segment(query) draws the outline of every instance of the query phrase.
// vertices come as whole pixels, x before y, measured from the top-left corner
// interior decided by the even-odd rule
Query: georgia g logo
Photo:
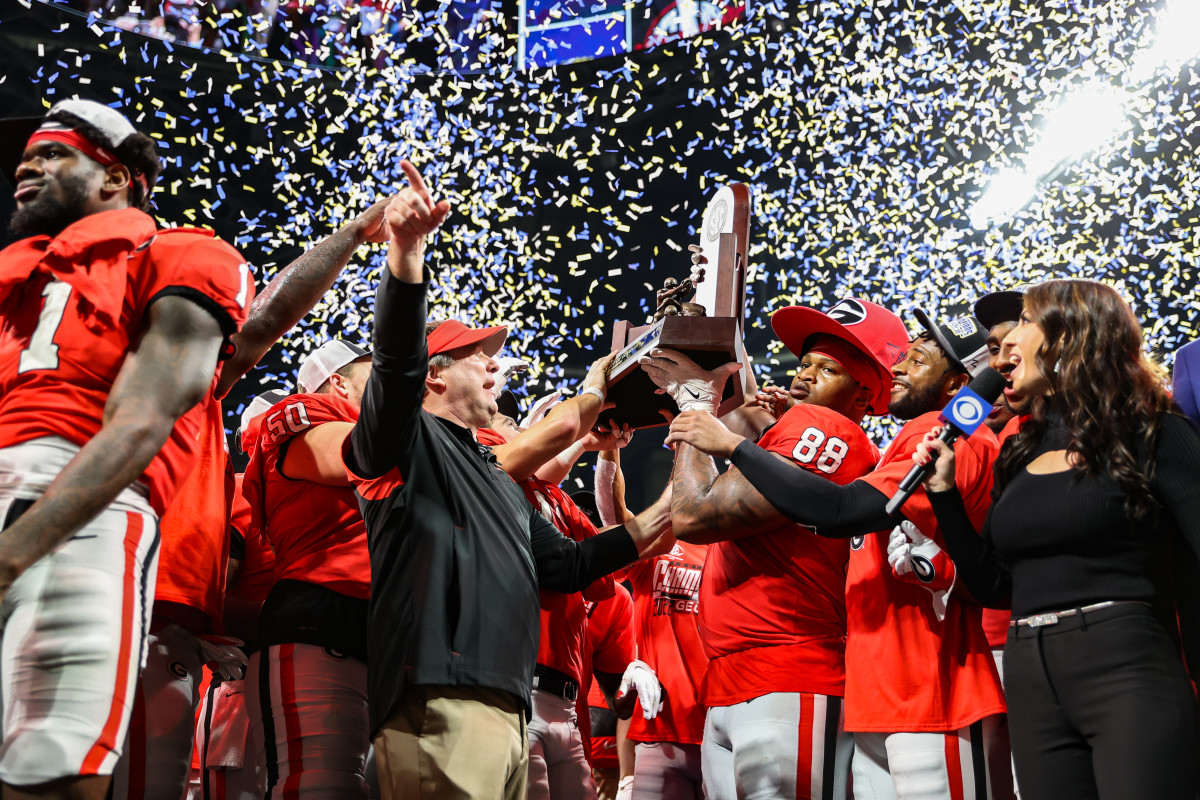
[[[865,536],[853,536],[850,541],[850,546],[851,550],[856,551],[861,549],[865,542]]]
[[[828,317],[845,326],[851,326],[863,322],[867,317],[867,310],[857,299],[847,298],[840,301],[826,313]]]
[[[930,560],[923,556],[914,554],[910,556],[910,562],[913,572],[922,583],[931,583],[936,577],[936,570]]]

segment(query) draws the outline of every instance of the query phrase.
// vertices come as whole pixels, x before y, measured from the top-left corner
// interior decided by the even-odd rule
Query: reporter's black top
[[[1150,484],[1161,509],[1152,517],[1135,524],[1126,513],[1123,493],[1108,476],[1088,476],[1076,469],[1037,475],[1022,468],[1000,492],[978,536],[968,518],[957,490],[927,493],[959,577],[984,606],[1007,608],[1010,601],[1014,618],[1113,600],[1145,601],[1163,609],[1163,556],[1175,530],[1180,531],[1194,552],[1175,554],[1192,560],[1200,550],[1200,433],[1182,416],[1163,413],[1155,455],[1155,471]],[[1067,447],[1066,425],[1052,421],[1035,456]]]

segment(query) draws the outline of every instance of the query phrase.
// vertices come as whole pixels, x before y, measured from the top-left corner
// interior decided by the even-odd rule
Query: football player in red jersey
[[[188,780],[188,799],[199,800],[206,796],[240,800],[256,800],[262,796],[262,780],[252,756],[261,748],[261,724],[257,730],[260,739],[253,739],[249,711],[245,704],[245,679],[213,680],[212,669],[206,666],[201,691],[202,700],[197,708],[192,763]],[[242,641],[241,650],[249,656],[258,649],[258,620],[263,602],[274,581],[274,555],[262,532],[250,528],[251,509],[242,492],[243,473],[235,476],[230,522],[230,558],[224,608],[225,631]],[[266,412],[291,393],[280,389],[268,389],[251,399],[243,411],[235,438],[241,452],[249,452],[255,442]]]
[[[23,238],[0,253],[0,314],[6,330],[0,348],[0,501],[5,530],[0,536],[0,584],[4,619],[0,696],[6,711],[0,748],[0,775],[6,797],[103,798],[127,733],[138,670],[143,663],[159,542],[158,521],[198,458],[197,441],[218,362],[234,354],[233,340],[255,290],[244,260],[233,248],[201,230],[160,231],[145,210],[160,167],[153,142],[113,108],[74,98],[56,104],[39,122],[12,121],[3,126],[3,139],[17,148],[4,153],[17,188],[11,229]]]
[[[682,442],[676,446],[672,516],[678,539],[693,544],[709,544],[699,598],[699,627],[710,662],[702,690],[707,711],[703,740],[703,773],[706,796],[720,800],[737,797],[841,798],[845,793],[852,739],[843,730],[842,707],[845,679],[845,576],[849,543],[824,539],[789,521],[752,487],[736,468],[719,475],[712,457]],[[895,314],[873,303],[848,297],[825,313],[795,306],[778,310],[771,319],[776,334],[801,359],[794,390],[800,399],[760,436],[758,447],[836,484],[845,484],[871,471],[879,454],[860,426],[865,414],[886,412],[890,367],[908,341],[904,325]],[[688,406],[686,390],[713,397],[711,379],[681,355],[661,350],[643,362],[653,381]]]
[[[260,624],[261,650],[251,658],[246,699],[260,712],[263,750],[252,756],[265,767],[266,796],[368,798],[365,768],[369,745],[366,710],[366,631],[370,573],[365,526],[340,458],[342,442],[357,420],[359,403],[371,369],[370,352],[338,338],[322,344],[302,360],[297,378],[302,392],[281,400],[267,412],[242,485],[251,511],[251,529],[265,531],[275,554],[275,582],[263,606]]]
[[[588,619],[584,682],[578,707],[582,736],[600,800],[617,800],[622,783],[631,784],[634,758],[632,743],[626,739],[630,719],[618,717],[612,709],[616,707],[631,716],[634,710],[630,704],[616,702],[615,692],[628,665],[634,661],[636,652],[632,627],[633,599],[624,584],[618,583],[613,596],[603,601],[586,603]]]
[[[1005,706],[1000,684],[980,622],[980,606],[953,595],[954,565],[941,549],[941,534],[925,492],[917,490],[902,507],[904,536],[898,540],[885,535],[896,524],[884,507],[908,471],[917,445],[938,419],[938,412],[968,381],[969,376],[987,367],[986,337],[972,318],[958,317],[938,326],[918,310],[924,330],[910,342],[903,359],[893,367],[889,411],[907,421],[873,471],[843,487],[818,479],[730,433],[710,414],[681,414],[674,423],[667,442],[685,441],[719,457],[730,457],[747,481],[788,518],[824,536],[852,539],[846,586],[846,729],[854,732],[853,785],[858,800],[921,798],[981,800],[990,793],[985,754]],[[982,519],[988,505],[996,437],[983,425],[972,435],[956,442],[963,493],[972,518]]]
[[[229,557],[229,516],[233,482],[227,449],[221,401],[236,381],[316,304],[363,243],[382,240],[385,199],[350,221],[281,270],[255,299],[243,326],[234,339],[238,351],[223,366],[213,390],[206,399],[201,444],[202,456],[161,521],[162,543],[150,638],[150,657],[140,679],[127,753],[114,774],[114,800],[177,800],[193,746],[195,710],[199,701],[200,665],[213,651],[206,638],[218,631],[223,614]],[[145,736],[152,729],[157,735]]]

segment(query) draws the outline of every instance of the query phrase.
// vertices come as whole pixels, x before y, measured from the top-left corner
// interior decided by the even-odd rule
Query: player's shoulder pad
[[[190,227],[178,227],[159,230],[144,246],[151,247],[157,253],[167,250],[185,250],[195,247],[210,251],[219,252],[225,256],[236,256],[237,264],[246,263],[239,252],[233,245],[218,237],[214,231],[206,229]]]
[[[356,422],[358,415],[358,407],[341,398],[330,395],[302,393],[291,395],[275,404],[264,414],[259,442],[264,449],[277,448],[290,439],[326,422]]]

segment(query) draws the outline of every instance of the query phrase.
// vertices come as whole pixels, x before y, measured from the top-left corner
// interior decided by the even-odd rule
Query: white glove
[[[529,364],[521,359],[510,356],[504,356],[496,359],[499,366],[492,391],[494,396],[498,398],[503,391],[508,381],[516,374],[526,372],[529,368]]]
[[[626,695],[631,687],[637,694],[645,719],[653,719],[663,707],[662,694],[662,686],[652,668],[642,661],[634,660],[627,667],[624,673],[616,697],[622,697]]]
[[[887,557],[894,574],[899,578],[907,574],[912,570],[908,559],[911,545],[904,529],[905,525],[912,526],[906,519],[896,526],[890,534],[887,550]]]
[[[248,660],[246,655],[240,648],[244,643],[239,639],[223,636],[208,635],[198,637],[203,662],[224,681],[242,679]]]
[[[536,400],[525,417],[520,423],[521,427],[526,429],[531,427],[546,416],[549,412],[551,408],[563,399],[564,395],[562,391],[557,390]]]
[[[742,366],[734,361],[711,371],[705,370],[684,354],[668,349],[654,349],[648,357],[641,357],[640,362],[652,381],[675,401],[680,411],[701,410],[714,413],[729,375],[739,370]]]
[[[889,563],[895,576],[903,581],[917,583],[931,593],[933,610],[939,621],[944,619],[948,600],[956,580],[956,570],[953,562],[934,540],[926,536],[910,521],[904,520],[894,528],[890,536],[887,550]]]
[[[634,780],[634,776],[630,775],[620,779],[618,784],[618,788],[613,800],[631,800]]]

